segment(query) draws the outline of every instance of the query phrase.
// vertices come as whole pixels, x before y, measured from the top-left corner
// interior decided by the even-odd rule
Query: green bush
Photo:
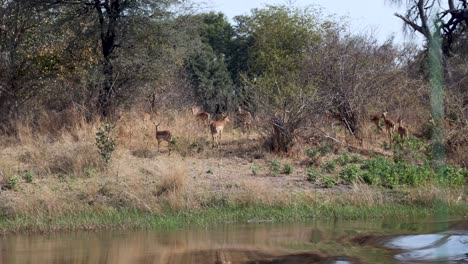
[[[439,183],[446,185],[457,186],[461,186],[465,184],[468,184],[468,169],[458,168],[453,167],[449,166],[444,166],[440,168],[439,169],[437,174],[438,176]]]
[[[336,163],[334,161],[330,161],[325,163],[322,165],[322,168],[325,172],[330,173],[334,172],[336,168]]]
[[[250,165],[250,169],[251,169],[253,175],[258,175],[260,169],[258,165],[255,163],[254,163]]]
[[[346,153],[344,153],[344,154],[337,158],[336,159],[335,161],[342,166],[343,166],[351,162],[351,157]]]
[[[318,149],[314,148],[307,148],[305,151],[306,156],[313,160],[317,159],[319,157],[319,153],[320,153]]]
[[[6,185],[5,187],[12,190],[16,190],[18,185],[19,181],[20,178],[18,176],[14,176],[7,179],[9,180],[6,181]]]
[[[307,170],[307,180],[313,183],[315,183],[317,179],[319,176],[319,174],[316,168],[312,166],[310,166]]]
[[[279,173],[281,169],[281,162],[277,160],[273,160],[271,161],[270,162],[270,170],[273,175],[275,175]]]
[[[107,165],[110,161],[112,156],[113,151],[115,150],[116,144],[112,134],[114,127],[115,129],[115,124],[108,123],[104,123],[98,130],[96,133],[96,145],[98,149],[102,159]]]
[[[345,167],[344,167],[340,173],[340,178],[344,180],[347,183],[352,183],[357,182],[359,181],[361,176],[360,176],[362,172],[360,168],[353,164]]]
[[[287,163],[285,165],[284,163],[283,172],[283,173],[288,175],[292,173],[293,171],[293,166],[291,164]]]
[[[323,186],[326,188],[331,188],[335,186],[336,184],[335,178],[334,180],[331,176],[325,176],[322,181],[323,181]]]
[[[22,176],[22,178],[26,181],[24,182],[31,183],[33,180],[33,173],[31,171],[27,171],[23,173]]]

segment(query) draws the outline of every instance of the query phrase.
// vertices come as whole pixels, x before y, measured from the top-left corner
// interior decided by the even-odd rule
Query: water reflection
[[[262,223],[234,224],[170,231],[125,231],[58,233],[43,235],[20,235],[3,237],[0,241],[0,263],[341,263],[395,263],[395,259],[390,250],[351,242],[351,238],[365,234],[401,234],[409,231],[408,226],[414,229],[414,225],[390,225],[384,221],[371,222],[353,221],[332,222],[294,223]],[[395,240],[393,245],[397,248],[399,241]],[[422,223],[422,229],[431,227]]]
[[[429,261],[433,262],[448,261],[459,263],[463,262],[468,263],[468,232],[462,231],[453,231],[437,234],[414,235],[398,236],[389,240],[384,245],[389,248],[403,251],[395,256],[396,259],[403,261]]]

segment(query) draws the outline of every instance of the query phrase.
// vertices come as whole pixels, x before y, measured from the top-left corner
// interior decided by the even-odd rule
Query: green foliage
[[[357,165],[351,164],[346,166],[341,170],[340,174],[340,178],[344,180],[347,183],[352,183],[360,181],[362,171]]]
[[[333,177],[326,175],[328,176],[324,176],[322,180],[323,186],[323,187],[327,188],[331,188],[337,185],[336,181]]]
[[[333,145],[331,143],[327,142],[325,142],[320,145],[319,149],[318,149],[322,157],[323,156],[324,156],[332,152],[333,148]]]
[[[288,163],[286,163],[285,165],[284,163],[283,172],[283,173],[288,175],[292,173],[293,172],[293,168],[292,164]]]
[[[10,177],[6,182],[6,186],[7,188],[12,190],[16,190],[20,179],[20,177],[16,175],[17,176]]]
[[[110,123],[103,123],[96,133],[96,145],[98,149],[102,159],[107,165],[110,161],[112,156],[113,151],[115,150],[116,144],[112,134],[113,130],[115,127],[115,125]]]
[[[256,163],[254,163],[250,165],[250,169],[251,169],[253,175],[258,175],[260,168]]]
[[[305,151],[306,156],[313,160],[316,160],[319,156],[319,150],[315,148],[307,148]]]
[[[33,173],[31,171],[27,171],[22,174],[22,178],[28,183],[31,183],[33,180]]]
[[[317,170],[314,166],[310,166],[307,170],[307,180],[313,183],[315,183],[319,176],[319,174]]]
[[[437,170],[437,172],[439,183],[446,185],[459,186],[463,186],[464,184],[468,184],[468,169],[452,167],[450,166],[443,166]]]
[[[270,162],[270,170],[273,175],[275,175],[279,173],[281,168],[281,162],[277,160],[273,160],[271,161]]]
[[[351,156],[350,158],[349,154],[345,153],[339,157],[335,160],[339,165],[343,166],[351,162]]]
[[[418,163],[427,163],[431,158],[431,148],[429,144],[422,140],[412,137],[406,140],[402,140],[398,137],[394,139],[393,150],[393,156],[395,162],[402,162],[402,161]]]
[[[364,172],[362,175],[364,182],[368,184],[384,186],[384,187],[393,188],[400,185],[417,186],[429,181],[434,181],[438,180],[443,184],[455,186],[463,186],[468,181],[468,170],[449,166],[445,166],[439,169],[438,173],[432,169],[428,162],[420,165],[404,162],[396,162],[380,157],[379,157],[365,161],[361,168]]]
[[[202,47],[193,54],[189,60],[188,65],[188,70],[190,74],[192,84],[195,90],[195,94],[205,110],[213,113],[217,111],[227,111],[229,102],[232,100],[233,90],[233,86],[231,78],[226,65],[221,55],[217,55],[210,46],[206,44],[202,44]]]
[[[336,162],[334,161],[329,161],[325,163],[322,166],[322,168],[325,172],[330,173],[334,172],[336,168]]]

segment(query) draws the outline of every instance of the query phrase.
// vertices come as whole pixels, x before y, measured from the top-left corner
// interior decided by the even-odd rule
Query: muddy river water
[[[0,263],[337,263],[341,264],[350,263],[468,263],[468,219],[463,219],[436,221],[432,219],[420,220],[383,219],[368,221],[316,221],[297,223],[277,223],[253,219],[244,223],[207,226],[164,231],[158,230],[79,232],[5,236],[0,238]]]

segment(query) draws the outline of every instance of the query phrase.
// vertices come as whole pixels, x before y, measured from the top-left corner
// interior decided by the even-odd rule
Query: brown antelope
[[[221,138],[224,127],[227,122],[231,122],[226,114],[223,119],[219,121],[215,121],[210,124],[210,130],[212,137],[212,146],[214,147],[216,142],[216,146],[219,147],[219,141]]]
[[[393,132],[394,134],[395,128],[395,123],[392,119],[388,118],[387,117],[387,112],[383,112],[382,114],[382,118],[384,119],[385,128],[387,133],[389,137],[390,145],[392,144]]]
[[[196,106],[192,106],[191,111],[192,109],[192,114],[194,115],[196,119],[199,124],[203,124],[203,126],[207,126],[209,123],[209,122],[211,115],[207,112],[200,112],[200,108]]]
[[[382,115],[380,114],[374,114],[376,115],[372,115],[370,119],[377,127],[379,130],[383,131],[383,129],[380,124],[380,119],[381,121]]]
[[[398,123],[397,133],[399,134],[400,138],[400,139],[404,139],[409,137],[409,129],[406,127],[402,125],[403,117],[402,119],[401,116],[398,119],[397,123]]]
[[[241,127],[243,134],[247,129],[247,138],[249,137],[251,128],[252,127],[253,119],[252,115],[250,112],[242,110],[242,109],[239,105],[238,109],[237,114],[238,121]]]
[[[153,123],[155,126],[155,135],[158,145],[158,152],[160,152],[160,143],[164,141],[168,142],[169,143],[171,142],[173,138],[171,132],[168,130],[158,131],[158,128],[160,124],[160,121],[157,125],[154,121]],[[170,149],[169,147],[169,151],[170,153]]]

